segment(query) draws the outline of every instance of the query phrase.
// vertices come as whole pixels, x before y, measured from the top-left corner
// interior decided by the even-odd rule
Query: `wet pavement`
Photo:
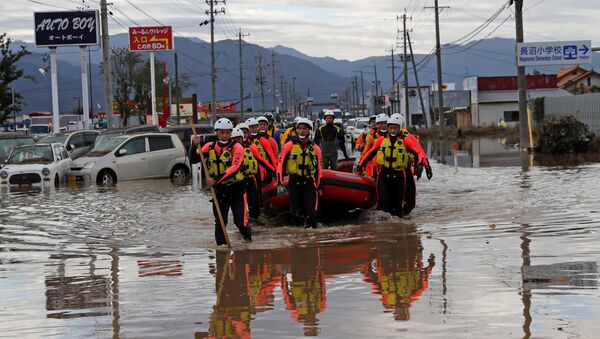
[[[524,337],[593,338],[600,330],[600,295],[598,288],[600,205],[598,200],[600,165],[596,156],[560,158],[521,156],[508,141],[479,140],[459,145],[458,166],[454,167],[451,145],[428,144],[428,152],[437,162],[433,163],[434,179],[417,181],[417,207],[411,216],[401,220],[376,211],[357,213],[316,230],[288,228],[283,217],[265,218],[255,227],[254,244],[243,244],[238,233],[229,228],[235,252],[214,247],[209,196],[194,185],[177,185],[165,180],[122,182],[108,189],[78,185],[36,192],[1,192],[0,199],[0,337],[111,337],[115,338],[178,337],[243,337],[270,338],[311,336],[392,338],[405,337]]]

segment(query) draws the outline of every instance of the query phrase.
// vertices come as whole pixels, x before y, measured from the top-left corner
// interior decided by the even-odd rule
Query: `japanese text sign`
[[[129,27],[129,49],[132,51],[162,51],[173,50],[173,41],[172,26],[158,26],[154,27]]]

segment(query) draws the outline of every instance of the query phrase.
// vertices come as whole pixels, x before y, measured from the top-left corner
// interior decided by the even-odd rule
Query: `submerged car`
[[[65,147],[59,143],[52,143],[50,144],[39,144],[16,146],[11,152],[4,167],[0,171],[0,187],[11,188],[23,188],[59,186],[61,181],[66,178],[66,174],[71,164],[71,158]]]
[[[32,144],[35,142],[33,137],[26,135],[18,133],[0,133],[0,168],[2,168],[10,153],[10,152],[14,147],[22,145]]]
[[[68,151],[72,159],[74,160],[82,156],[90,150],[99,134],[99,131],[89,130],[82,130],[78,131],[74,131],[62,132],[58,134],[44,137],[37,142],[40,143],[62,143]]]
[[[101,134],[97,139],[93,149],[86,155],[74,161],[68,174],[76,180],[94,182],[99,185],[111,185],[121,180],[157,178],[187,179],[190,172],[184,147],[177,135],[161,133],[142,133],[144,134],[122,135]]]

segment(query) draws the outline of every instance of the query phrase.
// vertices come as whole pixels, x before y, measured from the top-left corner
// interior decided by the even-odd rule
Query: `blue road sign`
[[[558,65],[569,64],[591,64],[592,60],[591,41],[568,41],[546,42],[535,42],[521,43],[517,44],[517,48],[516,53],[518,66]]]

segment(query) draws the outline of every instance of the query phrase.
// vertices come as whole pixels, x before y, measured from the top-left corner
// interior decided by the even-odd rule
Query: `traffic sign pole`
[[[158,124],[158,118],[156,106],[156,91],[155,76],[155,72],[154,51],[150,51],[150,69],[151,81],[151,85],[152,119],[152,124],[157,126]]]
[[[49,50],[50,61],[51,73],[51,91],[52,95],[53,117],[53,134],[58,134],[60,129],[59,106],[58,86],[57,75],[56,48],[56,47],[50,47]]]

